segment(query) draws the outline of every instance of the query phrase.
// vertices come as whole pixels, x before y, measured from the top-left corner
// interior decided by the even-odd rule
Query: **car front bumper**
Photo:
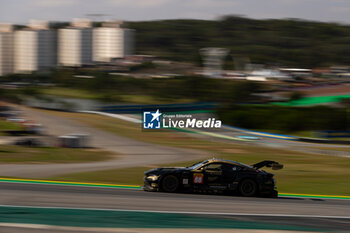
[[[144,183],[143,190],[146,191],[159,191],[159,188],[158,181],[156,181],[150,180],[145,177],[144,179]]]

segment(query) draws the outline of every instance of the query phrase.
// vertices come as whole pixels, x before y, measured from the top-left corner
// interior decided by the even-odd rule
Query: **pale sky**
[[[55,21],[69,21],[73,18],[86,18],[88,14],[104,14],[108,15],[101,18],[91,18],[99,20],[117,19],[131,21],[162,19],[177,19],[182,18],[205,19],[215,19],[221,16],[230,14],[246,16],[252,18],[298,18],[319,21],[326,21],[350,24],[350,0],[0,0],[0,22],[15,23],[25,24],[31,19],[37,19]]]

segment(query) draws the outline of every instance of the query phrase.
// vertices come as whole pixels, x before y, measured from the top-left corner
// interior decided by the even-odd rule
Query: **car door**
[[[242,167],[231,164],[223,164],[221,167],[222,171],[221,182],[221,184],[226,186],[229,190],[230,189],[234,188],[234,184],[237,177],[237,173],[242,169],[240,168]]]
[[[195,187],[201,187],[203,188],[214,185],[220,185],[221,177],[222,173],[221,168],[221,164],[219,163],[211,163],[193,171],[193,177],[192,182]]]
[[[223,173],[222,170],[222,164],[220,163],[214,163],[207,165],[204,169],[204,175],[205,183],[210,186],[211,185],[220,185],[221,183]]]
[[[222,163],[212,163],[202,167],[201,172],[203,175],[203,185],[208,188],[213,189],[222,189],[226,188],[222,185],[222,174],[223,176],[222,167]]]

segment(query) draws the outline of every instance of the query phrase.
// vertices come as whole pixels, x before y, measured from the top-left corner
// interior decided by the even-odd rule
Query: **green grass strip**
[[[326,195],[308,194],[298,194],[284,193],[280,193],[279,196],[282,197],[292,197],[309,198],[314,198],[331,199],[346,199],[350,200],[350,196],[346,196],[330,195]]]
[[[333,103],[342,101],[343,99],[350,98],[350,95],[337,95],[333,96],[327,96],[309,97],[305,97],[298,100],[291,101],[287,102],[280,102],[272,103],[276,105],[287,106],[296,106],[311,105],[316,104]]]

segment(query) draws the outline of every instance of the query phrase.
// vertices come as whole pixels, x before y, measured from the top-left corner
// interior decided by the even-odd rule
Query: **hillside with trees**
[[[350,65],[350,26],[333,23],[326,23],[292,19],[278,20],[274,19],[268,20],[258,20],[245,18],[234,16],[227,16],[215,21],[203,20],[168,20],[137,22],[128,22],[128,27],[136,29],[136,49],[138,54],[148,54],[155,55],[162,58],[167,58],[172,60],[194,62],[200,65],[200,60],[199,49],[205,47],[222,47],[229,48],[231,52],[227,59],[226,65],[229,69],[233,67],[233,58],[249,58],[252,63],[258,63],[283,66],[312,67],[335,65]]]

